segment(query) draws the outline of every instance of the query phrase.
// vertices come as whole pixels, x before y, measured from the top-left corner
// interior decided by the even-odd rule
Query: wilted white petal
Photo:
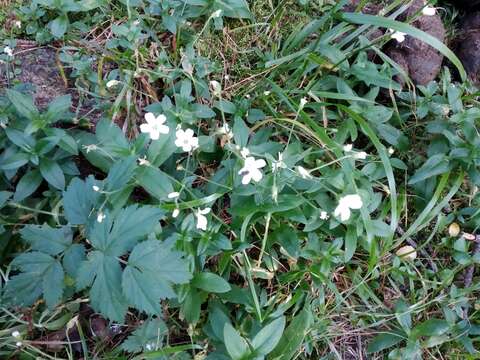
[[[321,211],[320,214],[320,219],[323,220],[328,220],[329,216],[327,212],[325,211]]]
[[[422,14],[426,16],[434,16],[436,13],[436,8],[429,6],[427,6],[422,9]]]
[[[98,192],[100,189],[98,186],[94,185],[92,187],[95,192]]]
[[[343,146],[343,150],[344,152],[348,152],[352,151],[353,147],[353,145],[351,144],[347,144]]]

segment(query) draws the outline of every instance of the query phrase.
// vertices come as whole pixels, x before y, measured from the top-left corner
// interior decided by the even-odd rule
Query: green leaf
[[[224,343],[228,353],[233,360],[240,360],[244,357],[250,354],[250,351],[246,340],[242,337],[240,335],[230,323],[226,323],[223,331]]]
[[[64,116],[69,110],[72,105],[71,95],[65,95],[54,98],[54,100],[50,102],[47,112],[45,116],[48,122],[51,123],[55,122]]]
[[[121,349],[131,353],[143,351],[150,351],[162,348],[163,343],[163,339],[168,333],[168,329],[165,324],[161,319],[156,318],[154,319],[149,319],[135,330],[120,346]]]
[[[356,250],[357,246],[357,240],[356,227],[350,225],[347,229],[345,236],[345,252],[344,256],[345,262],[348,262],[353,256]]]
[[[79,265],[85,260],[85,248],[83,244],[72,244],[64,253],[62,263],[65,270],[66,270],[67,274],[74,278],[77,276],[78,272]]]
[[[434,319],[430,319],[414,327],[412,331],[412,335],[416,337],[423,336],[439,336],[443,334],[449,330],[450,326],[446,320]]]
[[[137,242],[146,238],[155,228],[163,214],[163,211],[157,208],[147,206],[139,207],[136,204],[120,210],[114,221],[108,212],[105,213],[106,217],[104,221],[100,223],[95,221],[92,227],[88,232],[89,239],[92,245],[97,249],[102,251],[106,254],[114,256],[122,256],[133,248]]]
[[[16,306],[30,306],[43,294],[48,307],[52,309],[60,302],[63,293],[64,283],[64,275],[62,267],[56,259],[49,255],[36,251],[24,253],[15,258],[11,265],[15,268],[18,268],[23,272],[14,276],[7,282],[4,295],[7,301]]]
[[[167,199],[168,194],[174,191],[170,178],[163,172],[157,168],[150,166],[143,166],[138,169],[136,177],[138,184],[146,190],[150,194],[159,200],[163,200]]]
[[[285,331],[283,336],[283,340],[279,342],[268,358],[282,360],[289,360],[295,357],[295,356],[299,351],[302,345],[303,341],[313,322],[313,317],[312,312],[308,309],[303,309],[299,315],[295,316]]]
[[[39,170],[35,169],[27,172],[20,180],[17,185],[15,193],[13,199],[15,202],[19,202],[27,197],[37,190],[41,183],[43,179]]]
[[[213,273],[209,272],[203,272],[195,275],[192,281],[192,285],[198,288],[208,292],[219,293],[224,293],[230,291],[231,287],[227,281],[221,277]]]
[[[70,224],[75,225],[86,224],[99,195],[99,193],[93,190],[94,181],[91,176],[84,181],[78,178],[73,178],[63,195],[63,205],[66,218]]]
[[[123,322],[128,306],[127,302],[122,293],[121,288],[121,279],[122,271],[118,260],[113,256],[106,255],[100,251],[92,251],[89,255],[87,260],[82,263],[77,274],[77,289],[81,290],[91,285],[90,294],[90,298],[91,304],[94,310],[99,312],[111,320]]]
[[[243,120],[239,117],[235,117],[233,128],[234,138],[236,144],[242,148],[247,146],[248,140],[250,134],[250,130],[249,129]]]
[[[252,345],[255,350],[255,355],[266,355],[270,353],[275,347],[278,343],[282,337],[285,326],[286,321],[284,316],[283,316],[276,319],[269,324],[262,328],[255,336],[252,341]]]
[[[150,144],[147,153],[147,160],[155,167],[159,167],[175,152],[177,148],[175,144],[175,136],[162,136],[157,140],[153,140]]]
[[[51,255],[57,255],[67,249],[70,245],[72,241],[72,236],[71,229],[67,227],[53,228],[46,224],[42,225],[26,225],[20,232],[22,239],[26,241],[30,244],[32,249]]]
[[[65,177],[61,168],[58,163],[46,158],[42,158],[40,161],[40,171],[45,180],[54,187],[62,191],[65,187]]]
[[[183,259],[181,253],[170,250],[165,244],[155,240],[149,240],[138,244],[133,250],[128,260],[128,265],[123,272],[122,281],[123,291],[129,302],[137,308],[153,315],[160,315],[162,311],[160,304],[161,299],[176,297],[172,284],[180,284],[188,282],[192,276],[188,270],[188,263]]]
[[[135,170],[137,166],[136,162],[136,158],[134,156],[130,156],[115,163],[110,170],[107,177],[105,181],[105,189],[110,192],[117,191],[124,187],[133,176]]]
[[[30,120],[32,120],[38,116],[38,111],[31,97],[25,95],[15,90],[7,89],[6,92],[8,98],[16,109],[18,113]]]
[[[0,170],[8,171],[11,170],[15,170],[28,163],[29,159],[29,155],[25,153],[21,152],[16,152],[7,155],[0,158]]]
[[[51,32],[54,37],[59,38],[63,37],[67,29],[69,24],[69,20],[67,16],[67,15],[64,14],[59,16],[50,23],[50,28]]]
[[[395,345],[405,339],[401,336],[396,334],[388,333],[383,333],[374,337],[374,338],[369,344],[367,348],[367,353],[371,354],[372,353],[378,352],[391,347]]]
[[[448,160],[444,154],[437,154],[430,157],[415,173],[408,182],[411,185],[432,177],[446,173],[450,170],[451,166]]]

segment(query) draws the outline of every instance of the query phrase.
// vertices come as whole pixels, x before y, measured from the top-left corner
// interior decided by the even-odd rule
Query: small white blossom
[[[9,56],[9,57],[13,57],[14,56],[13,51],[13,49],[8,46],[5,46],[4,50],[3,48],[3,52]]]
[[[367,153],[363,151],[361,152],[357,152],[352,156],[356,159],[365,160],[367,156]]]
[[[208,221],[205,215],[211,212],[211,208],[206,208],[202,210],[200,208],[195,214],[197,221],[196,228],[205,231],[207,228]]]
[[[391,38],[396,40],[399,44],[400,43],[404,42],[406,37],[406,33],[400,32],[401,31],[396,31],[392,29],[389,29],[389,31],[391,34]]]
[[[97,221],[98,223],[102,223],[106,216],[103,212],[99,212],[97,216]]]
[[[220,9],[212,13],[212,18],[217,18],[221,16],[222,14],[222,10]]]
[[[224,76],[224,78],[227,82],[230,78],[230,77],[228,74]]]
[[[400,248],[396,251],[396,255],[402,259],[412,261],[416,259],[417,255],[415,248],[409,245],[407,245]]]
[[[328,220],[329,218],[329,216],[327,212],[325,211],[321,211],[320,214],[320,219],[323,220]]]
[[[19,347],[21,347],[23,345],[21,341],[17,341],[19,342],[16,342],[16,346]]]
[[[149,166],[151,165],[149,161],[147,160],[145,156],[142,158],[138,158],[137,160],[140,166]]]
[[[95,192],[98,192],[100,189],[97,185],[93,185],[92,188]]]
[[[261,159],[256,159],[253,157],[247,157],[245,160],[244,165],[237,174],[243,176],[242,180],[242,184],[245,185],[249,184],[252,180],[258,182],[262,179],[263,175],[260,169],[266,166],[265,160]]]
[[[389,147],[388,149],[388,153],[389,155],[393,155],[395,151],[393,148],[394,147]]]
[[[178,147],[182,147],[183,151],[187,152],[191,151],[199,147],[198,139],[195,135],[192,129],[186,129],[185,131],[179,128],[176,132],[176,136],[175,145]]]
[[[180,212],[181,211],[177,208],[176,207],[172,213],[172,217],[174,218],[177,218]]]
[[[434,16],[436,13],[436,8],[434,7],[429,6],[425,6],[422,10],[422,14],[426,16]]]
[[[351,152],[353,148],[353,145],[351,144],[347,144],[343,146],[343,151],[346,152]]]
[[[304,107],[308,102],[306,98],[304,96],[300,101],[300,109],[303,109]]]
[[[20,336],[20,332],[16,330],[12,332],[11,335],[11,336],[15,338],[19,338]]]
[[[19,30],[22,26],[22,22],[18,20],[14,22],[15,27],[19,28]]]
[[[170,193],[166,196],[170,199],[178,198],[180,194],[179,192],[172,192]]]
[[[340,199],[337,207],[334,212],[334,217],[339,217],[342,222],[346,221],[350,218],[351,214],[351,209],[360,209],[363,205],[361,197],[357,194],[350,194],[352,195],[347,195],[341,198]]]
[[[273,161],[272,166],[272,171],[275,172],[282,168],[286,168],[287,167],[285,163],[283,161],[283,153],[278,153],[278,160]]]
[[[299,175],[304,179],[311,179],[312,177],[312,176],[308,170],[301,166],[297,166],[297,168],[296,168]]]
[[[169,127],[163,124],[166,122],[166,116],[162,114],[156,116],[150,112],[145,114],[146,123],[140,125],[140,129],[142,133],[148,133],[150,138],[153,140],[158,140],[161,134],[169,134]]]
[[[234,136],[233,132],[232,132],[228,123],[224,123],[218,130],[218,133],[222,135],[225,135],[229,140],[233,138]]]
[[[109,80],[106,84],[106,86],[108,89],[118,86],[120,83],[120,81],[116,80]]]
[[[271,93],[271,91],[267,91],[269,90],[263,92],[265,93],[262,93],[266,96],[269,96]]]
[[[87,154],[92,151],[96,151],[98,149],[96,145],[94,144],[88,144],[90,145],[85,145],[84,147],[85,149]]]
[[[221,85],[218,81],[212,80],[211,82],[210,80],[210,85],[213,91],[214,95],[219,96],[221,95],[222,89]]]
[[[248,157],[249,157],[250,153],[249,149],[245,147],[240,151],[241,156],[245,159]]]

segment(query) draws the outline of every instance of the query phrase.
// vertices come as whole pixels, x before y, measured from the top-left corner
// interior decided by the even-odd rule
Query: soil
[[[459,58],[462,62],[469,77],[474,84],[480,86],[480,12],[475,12],[465,17],[461,23],[458,31],[459,35],[456,41],[457,44],[456,53]]]
[[[402,67],[416,85],[425,85],[436,78],[441,70],[443,59],[443,55],[433,48],[420,40],[410,36],[406,36],[405,41],[400,44],[394,40],[387,45],[385,52],[388,55]],[[443,43],[445,40],[445,29],[440,16],[437,14],[433,16],[419,16],[411,25],[435,37]],[[399,17],[398,21],[404,21],[418,13],[424,6],[423,0],[417,0],[412,3],[408,10]],[[396,79],[403,83],[404,79]]]

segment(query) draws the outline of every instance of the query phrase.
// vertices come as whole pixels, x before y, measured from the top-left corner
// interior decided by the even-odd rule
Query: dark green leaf
[[[46,224],[42,225],[26,225],[20,232],[22,239],[28,242],[33,250],[37,250],[50,255],[57,255],[68,248],[72,241],[72,236],[71,229],[67,227],[57,228],[53,228]]]
[[[192,281],[192,285],[198,288],[208,292],[219,293],[223,293],[227,292],[231,290],[231,288],[229,284],[226,280],[219,276],[213,273],[209,272],[203,272],[195,275]]]
[[[33,193],[40,185],[43,179],[38,169],[35,169],[28,172],[21,178],[17,185],[13,200],[16,202],[20,202],[21,201]]]
[[[54,187],[62,191],[65,187],[65,177],[61,168],[58,163],[46,158],[42,158],[40,161],[40,171],[45,180]]]
[[[282,336],[285,326],[286,321],[284,316],[283,316],[276,319],[269,324],[262,328],[255,336],[252,341],[252,345],[255,350],[255,354],[264,356],[268,354],[273,350],[280,340]]]
[[[247,343],[245,339],[240,336],[240,335],[230,323],[226,323],[223,332],[224,339],[224,343],[228,353],[233,360],[240,360],[244,357],[250,354],[250,351]]]
[[[401,336],[396,334],[387,333],[383,333],[376,336],[374,338],[369,344],[367,348],[367,353],[373,353],[378,352],[391,347],[397,344],[403,340],[405,339]]]

